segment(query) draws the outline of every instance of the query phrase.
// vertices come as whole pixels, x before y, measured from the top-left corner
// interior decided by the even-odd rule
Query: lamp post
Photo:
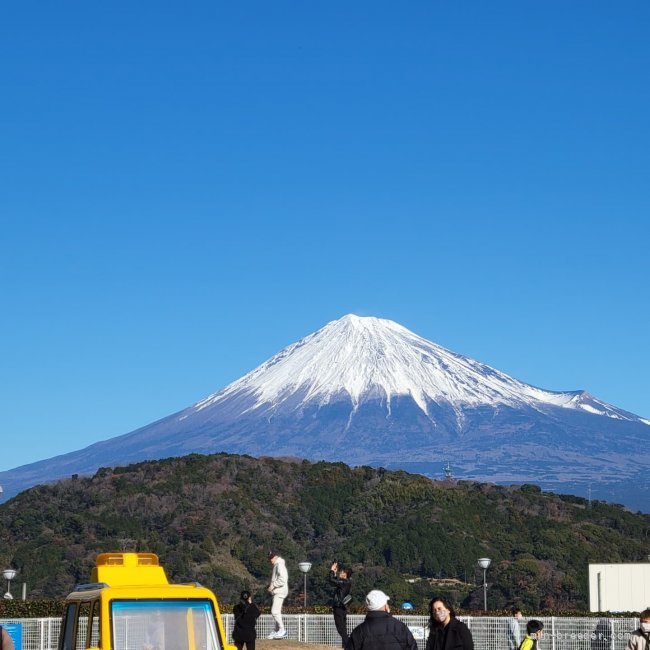
[[[487,591],[486,572],[489,567],[491,563],[491,558],[478,558],[478,566],[483,569],[483,582],[484,604],[484,611],[487,611]]]
[[[299,570],[303,573],[304,581],[304,608],[306,611],[307,603],[307,574],[312,567],[311,563],[305,561],[298,563]]]
[[[7,591],[4,595],[4,599],[12,599],[13,597],[10,591],[11,580],[15,578],[17,571],[13,569],[5,569],[3,572],[3,576],[7,581]]]

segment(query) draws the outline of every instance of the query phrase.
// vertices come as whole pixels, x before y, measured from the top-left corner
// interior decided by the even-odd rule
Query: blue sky
[[[294,341],[348,312],[389,318],[446,347],[493,366],[521,380],[552,390],[586,389],[601,399],[646,417],[650,416],[649,276],[650,116],[650,4],[646,2],[279,2],[11,3],[0,8],[0,132],[0,268],[2,280],[0,434],[4,448],[0,469],[7,469],[122,434],[187,406],[226,385]]]

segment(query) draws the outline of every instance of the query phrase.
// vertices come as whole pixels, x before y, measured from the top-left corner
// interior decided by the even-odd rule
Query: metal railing
[[[631,633],[639,627],[639,618],[572,618],[535,616],[544,623],[544,635],[538,646],[538,650],[624,650]],[[331,615],[304,614],[283,616],[289,639],[307,644],[311,643],[339,647],[341,643]],[[8,623],[20,623],[22,630],[22,650],[56,650],[61,622],[59,618],[40,618],[36,619],[1,619],[0,625]],[[509,650],[508,627],[509,617],[461,617],[471,630],[476,650]],[[409,626],[417,639],[419,650],[423,650],[426,642],[428,618],[424,616],[402,615],[394,615]],[[270,615],[263,615],[258,620],[257,629],[258,639],[265,639],[274,629],[274,621]],[[222,616],[228,642],[232,640],[233,617],[230,613]],[[348,627],[350,631],[364,619],[364,615],[348,615]],[[523,639],[526,619],[521,619],[520,626]]]

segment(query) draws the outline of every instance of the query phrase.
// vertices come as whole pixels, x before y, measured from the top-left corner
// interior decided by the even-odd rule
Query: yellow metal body
[[[151,601],[163,609],[166,603],[176,602],[201,603],[212,612],[218,636],[218,645],[223,650],[235,650],[234,646],[227,644],[217,599],[211,590],[196,584],[170,584],[157,556],[152,553],[105,553],[97,556],[90,584],[78,586],[66,599],[66,606],[58,650],[84,650],[88,649],[113,650],[114,632],[111,628],[112,603],[140,603]],[[184,637],[183,650],[201,650],[205,647],[197,643],[192,609],[188,609],[186,616],[187,633]],[[157,620],[152,617],[149,621],[149,628]],[[141,650],[153,650],[145,644]],[[166,647],[159,650],[178,650]]]
[[[91,575],[91,582],[96,583],[105,582],[113,587],[129,585],[168,585],[169,583],[163,568],[159,563],[157,555],[150,553],[128,553],[105,553],[97,555],[96,564]]]

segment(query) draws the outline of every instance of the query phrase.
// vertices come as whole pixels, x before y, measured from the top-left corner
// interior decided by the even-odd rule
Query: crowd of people
[[[389,596],[380,590],[371,590],[365,597],[366,617],[348,635],[347,614],[348,606],[351,601],[352,568],[333,561],[330,567],[329,582],[334,588],[331,604],[334,622],[344,650],[418,650],[417,642],[408,626],[391,615]],[[426,650],[474,650],[474,642],[469,627],[457,618],[452,604],[443,597],[433,597],[428,605],[428,635],[426,639]],[[267,589],[272,598],[271,614],[274,622],[274,629],[267,639],[284,639],[288,637],[282,615],[283,604],[289,592],[289,579],[285,561],[275,549],[267,554],[273,569]],[[260,612],[249,590],[244,590],[233,609],[234,623],[232,638],[238,650],[255,650],[257,634],[256,627]],[[544,633],[544,624],[536,619],[529,619],[525,624],[526,634],[521,638],[522,611],[513,607],[508,623],[507,632],[508,650],[538,650],[537,646]],[[650,650],[650,607],[639,613],[640,626],[632,632],[626,646],[626,650]],[[611,650],[613,633],[609,619],[601,619],[595,629],[591,650]],[[6,628],[0,626],[0,650],[14,650],[14,643]]]
[[[366,618],[348,634],[347,621],[347,607],[351,600],[352,569],[335,561],[331,564],[329,582],[335,587],[331,604],[335,625],[345,650],[417,650],[417,643],[409,627],[391,615],[388,595],[380,590],[372,590],[365,596]],[[428,604],[429,617],[426,650],[474,650],[474,642],[469,628],[457,618],[452,604],[443,597],[434,597]],[[282,606],[288,594],[288,575],[285,561],[274,549],[267,554],[273,567],[268,591],[273,598],[271,612],[276,629],[267,637],[274,640],[288,637],[282,616]],[[233,609],[235,622],[233,639],[238,649],[255,650],[256,622],[260,614],[248,591],[242,591],[240,601]],[[513,608],[508,623],[507,635],[509,650],[536,650],[539,639],[543,636],[544,624],[535,618],[527,621],[525,637],[521,638],[520,620],[523,613],[517,608]],[[640,613],[640,627],[631,634],[626,650],[650,650],[650,607]]]

